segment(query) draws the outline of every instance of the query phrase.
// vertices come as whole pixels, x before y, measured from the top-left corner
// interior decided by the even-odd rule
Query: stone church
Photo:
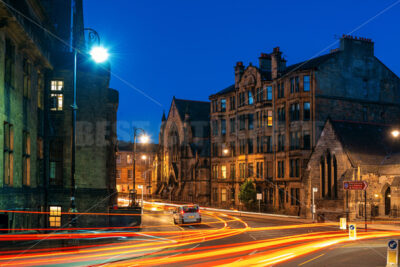
[[[344,190],[343,182],[348,181],[366,181],[368,185],[366,193],[367,219],[388,218],[395,218],[399,217],[400,199],[400,137],[393,134],[394,127],[382,124],[365,123],[344,121],[336,121],[328,119],[308,163],[307,175],[304,181],[305,195],[304,212],[307,217],[311,217],[312,188],[317,187],[318,191],[315,195],[316,211],[317,215],[322,215],[329,220],[336,220],[341,217],[345,217],[347,212],[350,220],[361,219],[365,217],[365,199],[363,190]]]
[[[157,183],[158,187],[155,194],[164,199],[175,201],[193,202],[199,204],[205,204],[209,203],[210,195],[210,156],[209,121],[210,103],[206,102],[176,99],[174,96],[167,119],[163,113],[162,123],[159,136],[159,142],[160,148],[158,162],[159,167],[157,175],[158,179]]]

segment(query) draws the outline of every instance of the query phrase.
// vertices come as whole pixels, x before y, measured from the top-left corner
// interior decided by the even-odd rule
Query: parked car
[[[178,206],[173,212],[173,219],[175,224],[194,223],[201,223],[201,217],[200,210],[198,205],[185,205],[181,206]]]

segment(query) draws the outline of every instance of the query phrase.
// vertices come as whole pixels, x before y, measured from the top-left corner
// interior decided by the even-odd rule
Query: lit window
[[[52,81],[51,82],[51,92],[50,96],[51,100],[50,105],[50,110],[55,111],[59,111],[63,110],[63,92],[64,82],[60,80],[54,80]]]
[[[222,189],[221,192],[221,202],[226,202],[227,197],[226,193],[226,189]]]
[[[49,219],[50,227],[60,227],[61,225],[61,207],[59,206],[50,206],[50,214]]]
[[[267,125],[268,127],[272,127],[273,125],[273,123],[272,110],[269,110],[268,112]]]
[[[226,166],[224,165],[222,166],[221,167],[221,177],[224,179],[228,178],[227,177]]]

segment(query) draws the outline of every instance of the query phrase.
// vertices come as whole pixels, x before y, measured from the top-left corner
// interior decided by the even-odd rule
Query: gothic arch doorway
[[[385,204],[385,215],[390,215],[391,203],[391,192],[390,187],[388,187],[385,192],[384,196]]]

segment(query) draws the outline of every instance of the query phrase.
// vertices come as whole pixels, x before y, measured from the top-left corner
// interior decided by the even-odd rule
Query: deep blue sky
[[[129,140],[128,128],[134,125],[143,128],[150,133],[153,142],[158,142],[158,132],[163,109],[167,114],[173,95],[179,98],[197,100],[208,100],[208,96],[232,84],[234,80],[233,67],[237,61],[243,61],[247,67],[249,62],[258,65],[258,57],[261,52],[271,52],[273,47],[280,46],[289,65],[308,59],[336,41],[335,37],[352,31],[370,19],[371,21],[356,31],[353,35],[372,38],[375,43],[375,55],[399,76],[400,72],[399,47],[400,41],[400,3],[372,20],[378,13],[399,0],[321,1],[215,0],[157,0],[84,0],[85,26],[95,28],[101,36],[103,44],[110,49],[113,76],[111,80],[111,87],[117,89],[120,93],[118,117],[119,122],[118,131],[119,138]],[[140,89],[156,101],[151,100],[133,88]]]

